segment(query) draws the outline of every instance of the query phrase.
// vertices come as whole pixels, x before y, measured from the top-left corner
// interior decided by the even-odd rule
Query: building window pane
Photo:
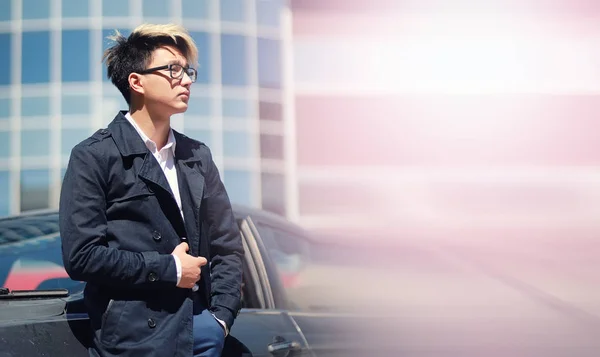
[[[212,135],[210,130],[196,129],[186,129],[185,126],[185,122],[184,125],[184,134],[189,137],[195,140],[197,140],[203,143],[209,147],[211,146],[212,140]]]
[[[11,80],[11,34],[0,34],[0,62],[3,64],[0,68],[0,85],[6,85],[10,84]]]
[[[283,159],[283,137],[279,135],[275,135],[261,134],[260,139],[261,157],[268,159]]]
[[[258,60],[258,78],[260,87],[269,88],[281,88],[282,69],[281,68],[281,48],[280,41],[270,39],[258,38],[257,42]]]
[[[49,131],[47,130],[25,130],[21,132],[21,155],[24,159],[25,157],[38,156],[49,156],[50,147],[49,142],[50,144]]]
[[[188,103],[188,108],[185,114],[191,115],[206,116],[210,116],[212,112],[212,99],[201,95],[195,94],[192,87],[191,97]]]
[[[285,181],[283,174],[263,173],[261,176],[262,208],[268,211],[276,213],[285,216],[286,213]]]
[[[10,211],[10,173],[7,171],[0,171],[0,197],[3,197],[0,200],[0,215],[5,216],[9,215]]]
[[[192,19],[196,22],[201,19],[209,19],[210,15],[209,6],[210,0],[182,0],[182,17],[185,19]]]
[[[62,17],[89,17],[89,0],[62,0]]]
[[[10,146],[11,148],[10,132],[0,132],[0,158],[9,158],[10,156]]]
[[[231,202],[244,205],[251,205],[251,173],[247,171],[233,170],[225,170],[224,181],[225,186]]]
[[[50,74],[50,39],[49,32],[45,31],[41,32],[22,32],[22,83],[28,84],[31,83],[45,83],[49,82]]]
[[[0,120],[1,122],[4,118],[8,118],[10,117],[11,107],[11,100],[7,98],[0,98]]]
[[[125,17],[129,16],[129,0],[102,0],[102,15],[110,17]]]
[[[222,102],[223,108],[223,116],[228,117],[247,117],[251,115],[250,108],[251,104],[249,100],[229,99],[225,98]]]
[[[5,1],[0,1],[0,21],[10,21],[11,19],[11,13],[12,9],[11,8],[11,3],[13,3],[9,0],[3,0]]]
[[[198,75],[197,79],[197,83],[210,83],[211,73],[211,69],[210,56],[213,50],[210,45],[210,34],[203,32],[190,32],[191,37],[193,38],[197,46],[198,50],[198,59],[199,63],[197,67]]]
[[[21,203],[20,207],[21,211],[26,211],[31,210],[49,208],[49,193],[50,179],[49,170],[25,170],[21,172],[21,187],[20,191],[21,197]]]
[[[69,156],[74,146],[75,146],[85,139],[90,136],[89,130],[83,129],[62,129],[61,136],[62,134],[61,141],[61,154],[64,156]]]
[[[170,1],[160,0],[143,0],[143,4],[142,8],[143,16],[148,17],[167,17],[171,14],[169,6]]]
[[[246,18],[246,11],[245,4],[249,2],[243,0],[220,0],[220,10],[221,20],[225,21],[236,22],[244,22]]]
[[[221,62],[222,66],[221,70],[222,82],[223,85],[241,86],[248,84],[247,72],[246,67],[247,62],[246,41],[246,37],[238,35],[229,35],[225,34],[221,36]]]
[[[280,23],[280,19],[282,7],[282,2],[287,0],[260,0],[256,1],[257,13],[257,19],[258,25],[263,26],[278,27]]]
[[[102,115],[103,125],[107,125],[113,120],[120,110],[127,110],[128,107],[124,98],[119,93],[113,96],[105,95],[102,100],[102,109],[101,107]]]
[[[30,116],[48,116],[50,111],[50,102],[48,97],[21,97],[21,115],[25,117]]]
[[[67,82],[84,82],[90,80],[90,34],[88,30],[66,30],[62,32],[62,81]]]
[[[62,114],[69,115],[87,115],[91,113],[90,104],[90,100],[88,95],[62,95],[62,102],[61,106]]]
[[[50,15],[50,0],[23,0],[22,5],[22,11],[23,19],[48,19]]]
[[[106,38],[115,34],[115,29],[102,29],[102,40],[101,38],[102,45],[102,50],[103,52],[110,47],[113,46],[114,42]],[[101,78],[102,76],[103,81],[109,82],[109,79],[107,77],[107,71],[106,66],[104,63],[101,67],[102,69],[102,73]],[[128,37],[132,30],[127,29],[119,28],[117,29],[123,36]]]
[[[224,131],[223,134],[224,146],[223,144],[224,155],[230,157],[235,157],[242,158],[251,157],[252,151],[252,136],[249,132],[237,131]]]
[[[259,115],[260,119],[268,120],[273,121],[282,121],[282,106],[280,103],[264,102],[260,101],[259,104]]]

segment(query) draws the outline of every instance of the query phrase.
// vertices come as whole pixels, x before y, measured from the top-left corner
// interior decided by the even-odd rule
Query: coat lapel
[[[172,197],[174,197],[173,193],[165,176],[161,168],[156,159],[149,151],[146,155],[143,163],[138,174],[139,177],[147,183],[153,184],[159,187],[168,193]],[[152,184],[148,187],[152,189]]]
[[[195,249],[199,246],[200,234],[200,211],[204,190],[204,177],[197,169],[200,160],[194,157],[193,153],[184,136],[175,131],[176,141],[175,160],[182,205],[185,220],[185,224],[191,249]],[[191,252],[197,254],[197,251]]]
[[[116,145],[122,156],[126,157],[133,156],[139,156],[144,155],[144,162],[137,175],[148,184],[151,183],[148,188],[152,189],[156,188],[151,186],[158,186],[172,197],[173,195],[166,178],[160,166],[157,161],[147,148],[142,139],[133,126],[129,122],[125,116],[126,111],[120,111],[108,127],[111,132]]]

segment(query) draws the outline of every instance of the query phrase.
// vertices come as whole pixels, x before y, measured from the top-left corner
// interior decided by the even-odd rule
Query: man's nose
[[[193,83],[191,78],[188,73],[184,71],[183,77],[181,79],[181,84],[185,86],[189,86]]]

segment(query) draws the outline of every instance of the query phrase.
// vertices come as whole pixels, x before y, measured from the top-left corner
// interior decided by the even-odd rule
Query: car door
[[[283,291],[288,315],[301,332],[312,352],[318,357],[352,357],[378,355],[395,355],[394,351],[386,350],[384,346],[365,343],[371,331],[377,331],[377,322],[368,316],[361,317],[347,309],[345,313],[336,313],[334,308],[341,302],[330,301],[324,290],[333,275],[338,280],[346,278],[325,267],[332,263],[319,261],[334,256],[329,253],[320,253],[323,257],[317,259],[315,250],[322,250],[324,246],[316,244],[306,231],[287,221],[270,219],[266,216],[252,217],[251,224],[255,224],[258,244],[272,267],[269,272],[271,283]]]
[[[231,331],[231,339],[239,341],[255,356],[313,356],[303,336],[294,322],[285,310],[278,309],[264,262],[264,258],[259,247],[249,218],[245,218],[239,221],[245,252],[243,299],[244,306],[236,319]],[[230,347],[226,341],[225,352]]]

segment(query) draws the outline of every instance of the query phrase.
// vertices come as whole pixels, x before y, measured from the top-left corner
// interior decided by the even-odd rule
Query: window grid
[[[10,214],[18,214],[21,206],[21,178],[23,170],[49,170],[49,201],[51,207],[57,208],[60,185],[66,164],[62,135],[76,129],[93,131],[112,119],[112,113],[106,119],[102,109],[104,93],[108,90],[120,96],[117,90],[109,83],[102,82],[102,29],[131,28],[145,20],[143,16],[143,0],[128,0],[129,9],[120,16],[103,17],[103,0],[87,0],[88,16],[63,16],[63,0],[50,1],[49,18],[23,19],[23,0],[11,0],[10,18],[19,20],[0,22],[0,33],[10,33],[10,54],[11,66],[10,85],[0,89],[0,96],[10,99],[9,115],[4,128],[9,134],[10,159],[0,161],[0,170],[6,170],[9,174],[10,197],[8,204]],[[257,37],[283,41],[281,29],[257,25],[257,0],[249,0],[244,9],[244,22],[233,21],[221,22],[220,0],[207,0],[209,18],[185,24],[188,31],[208,32],[210,47],[210,84],[195,86],[194,90],[203,92],[211,100],[211,112],[209,116],[183,115],[180,122],[201,120],[208,124],[193,125],[194,130],[207,129],[211,134],[211,151],[222,176],[226,170],[248,170],[250,177],[251,205],[261,207],[261,173],[265,165],[260,156],[259,96],[263,92],[258,88]],[[46,97],[50,99],[48,118],[49,122],[50,146],[48,157],[36,157],[24,163],[21,158],[21,130],[32,126],[37,119],[31,117],[24,123],[22,116],[20,99],[24,95]],[[62,40],[63,30],[85,30],[89,32],[89,82],[62,83]],[[47,31],[49,36],[49,83],[22,84],[22,69],[21,55],[23,43],[23,34],[24,32]],[[245,42],[247,84],[242,87],[224,87],[221,83],[221,35],[242,35]],[[223,133],[242,130],[249,135],[250,151],[246,158],[225,157]],[[63,114],[63,97],[86,92],[88,113]],[[245,115],[223,118],[223,98],[248,100]],[[155,20],[183,23],[182,0],[168,0],[171,11],[167,17]],[[88,123],[77,122],[78,117],[87,116]],[[281,163],[276,163],[275,171],[282,171]],[[275,99],[282,94],[274,94]]]

